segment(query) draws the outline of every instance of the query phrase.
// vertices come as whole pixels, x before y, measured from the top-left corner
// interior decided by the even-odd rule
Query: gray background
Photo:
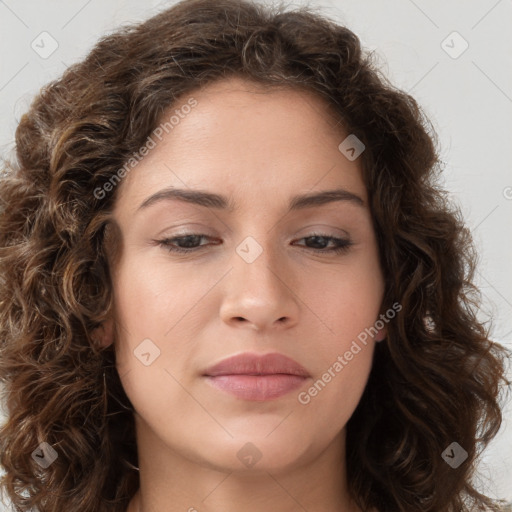
[[[310,0],[309,5],[321,7],[324,13],[345,24],[359,36],[365,48],[376,51],[381,67],[394,84],[412,94],[423,107],[438,133],[442,149],[441,158],[446,163],[445,186],[462,209],[480,252],[477,282],[482,292],[486,311],[493,315],[493,339],[512,348],[512,231],[510,226],[512,219],[512,31],[512,0],[433,1],[419,0],[393,0],[385,2],[374,0]],[[42,85],[59,76],[67,66],[84,57],[99,37],[124,24],[143,20],[174,2],[123,0],[0,0],[0,154],[9,157],[14,149],[14,133],[18,120]],[[485,453],[480,465],[480,488],[493,496],[512,500],[512,405],[509,400],[502,429]],[[52,45],[59,45],[50,56],[43,55],[52,49]],[[306,3],[289,1],[290,5]]]

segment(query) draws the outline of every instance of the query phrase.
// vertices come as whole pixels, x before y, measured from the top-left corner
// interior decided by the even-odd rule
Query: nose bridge
[[[278,293],[282,287],[286,276],[280,276],[281,270],[279,251],[273,246],[274,242],[271,231],[270,233],[251,235],[246,236],[236,247],[235,272],[244,280],[245,284],[261,288],[260,292],[270,293]]]
[[[260,329],[286,319],[289,325],[297,320],[298,308],[295,295],[288,283],[291,279],[290,270],[284,271],[284,259],[278,248],[274,247],[275,241],[272,232],[265,233],[248,235],[237,245],[232,259],[229,285],[226,289],[222,307],[222,317],[228,322],[242,318]]]
[[[240,221],[237,225],[237,234],[243,237],[235,246],[236,257],[233,262],[238,269],[249,277],[260,274],[260,278],[268,279],[270,274],[279,266],[278,233],[278,224],[272,216],[270,211],[264,209],[259,201],[254,204],[245,202]]]

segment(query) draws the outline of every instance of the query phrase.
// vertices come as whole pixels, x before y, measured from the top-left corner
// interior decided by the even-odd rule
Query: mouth
[[[244,353],[223,360],[205,371],[203,375],[208,383],[218,390],[235,396],[239,399],[257,401],[265,401],[279,398],[300,387],[310,376],[306,369],[295,361],[281,354],[275,353],[260,355],[253,353]]]

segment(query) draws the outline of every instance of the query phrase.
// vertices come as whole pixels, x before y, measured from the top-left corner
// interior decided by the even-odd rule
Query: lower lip
[[[306,378],[301,376],[284,374],[274,374],[270,375],[237,375],[207,376],[208,382],[216,388],[236,396],[240,399],[258,401],[263,401],[275,399],[285,395],[298,388],[305,382]]]

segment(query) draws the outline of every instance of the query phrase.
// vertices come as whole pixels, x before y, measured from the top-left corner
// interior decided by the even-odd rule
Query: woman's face
[[[212,85],[186,98],[163,117],[166,122],[177,109],[173,124],[152,137],[155,145],[122,182],[113,216],[122,231],[121,255],[113,274],[115,302],[115,343],[118,372],[127,395],[135,409],[138,440],[154,457],[178,456],[207,467],[239,470],[253,467],[270,470],[285,469],[312,461],[330,445],[343,450],[345,426],[360,399],[369,375],[375,340],[384,337],[383,329],[373,338],[367,334],[379,318],[384,285],[359,159],[349,160],[337,146],[350,134],[342,132],[317,96],[290,90],[263,92],[236,78]],[[283,354],[303,367],[306,376],[298,376],[295,368],[275,361],[262,366],[239,363],[217,372],[208,369],[230,356],[246,354]],[[194,203],[160,192],[180,189],[190,193],[198,191],[223,196],[232,209],[223,206],[218,199]],[[332,201],[302,201],[291,209],[292,198],[336,189],[345,191]],[[174,247],[191,252],[171,252]]]

